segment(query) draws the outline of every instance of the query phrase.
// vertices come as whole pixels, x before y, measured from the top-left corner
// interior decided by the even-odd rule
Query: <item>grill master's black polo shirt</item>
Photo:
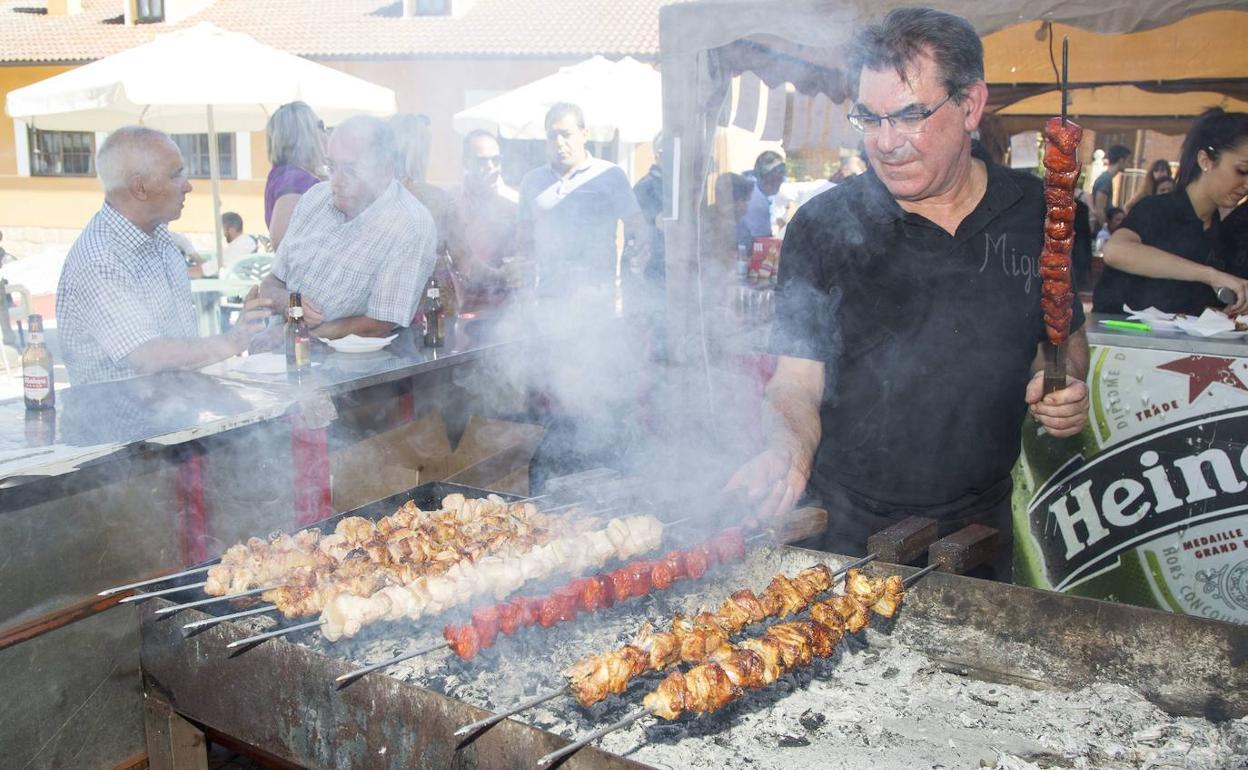
[[[1025,389],[1038,342],[1044,338],[1038,260],[1042,246],[1045,211],[1041,179],[988,163],[987,193],[953,236],[925,218],[904,212],[872,171],[852,179],[804,204],[788,227],[782,251],[773,353],[824,361],[827,385],[821,410],[823,438],[816,455],[810,486],[815,496],[839,484],[875,513],[939,506],[984,491],[1007,478],[1019,453]],[[1084,316],[1076,298],[1071,329],[1081,328]]]

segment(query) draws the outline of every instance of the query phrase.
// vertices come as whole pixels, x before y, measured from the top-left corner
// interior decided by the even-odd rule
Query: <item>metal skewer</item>
[[[260,614],[277,609],[277,605],[269,604],[222,616],[218,616],[185,624],[183,627],[184,631],[190,631],[199,628],[214,625],[218,623],[239,618]]]
[[[125,591],[175,579],[182,577],[207,571],[216,564],[215,560],[214,563],[189,569],[179,572],[111,588],[98,592],[98,596],[108,596]]]
[[[206,585],[206,581],[149,592],[140,593],[125,597],[119,600],[119,603],[128,603],[140,601],[156,597],[180,592],[196,588],[200,588]]]
[[[226,601],[262,593],[282,586],[272,585],[226,595],[212,597],[178,605],[157,609],[154,614],[161,615],[175,613],[184,609],[197,607],[217,602]]]
[[[930,564],[908,577],[903,579],[903,586],[908,588],[918,581],[920,579],[936,569],[938,565],[936,564]]]
[[[1055,345],[1050,342],[1045,344],[1046,357],[1043,384],[1044,395],[1062,390],[1066,387],[1066,352],[1067,344],[1064,340],[1061,344]],[[1069,36],[1063,38],[1062,53],[1062,62],[1060,88],[1061,100],[1061,125],[1067,125],[1068,98]]]
[[[493,714],[489,717],[463,726],[456,730],[454,734],[455,737],[463,737],[492,726],[512,716],[571,692],[570,687],[566,685],[560,688],[544,693],[522,702],[505,711]]]
[[[597,729],[565,747],[540,758],[537,763],[537,768],[544,768],[549,767],[562,758],[571,755],[590,743],[609,733],[623,728],[649,715],[649,711],[643,707],[632,712],[618,721],[607,726]]]
[[[403,653],[386,660],[357,669],[336,677],[335,682],[341,687],[370,672],[419,656],[440,650],[450,646],[449,641],[442,641],[420,649]]]
[[[234,641],[227,644],[227,649],[233,649],[299,631],[319,627],[325,624],[326,620],[316,620],[283,628]]]

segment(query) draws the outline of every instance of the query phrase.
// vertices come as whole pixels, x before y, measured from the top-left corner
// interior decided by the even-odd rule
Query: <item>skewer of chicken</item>
[[[378,563],[417,563],[458,558],[460,552],[473,550],[501,536],[527,533],[547,528],[552,522],[531,503],[508,503],[495,495],[478,499],[465,499],[460,493],[445,496],[438,511],[424,511],[410,501],[394,513],[375,521],[357,516],[345,517],[338,522],[333,533],[326,535],[315,529],[306,529],[291,535],[281,533],[266,541],[256,537],[227,549],[220,562],[209,569],[206,592],[212,595],[230,594],[267,584],[280,584],[295,569],[321,569],[336,566],[358,549]]]
[[[691,619],[678,616],[673,619],[670,632],[653,632],[647,624],[632,643],[610,652],[583,658],[565,671],[569,684],[486,718],[459,728],[454,734],[459,737],[475,733],[542,703],[565,694],[574,694],[583,706],[591,705],[625,689],[631,679],[648,671],[660,670],[678,661],[699,662],[745,626],[771,616],[784,617],[795,605],[792,591],[796,590],[802,596],[820,586],[811,596],[831,588],[833,580],[848,573],[859,574],[857,569],[875,559],[875,554],[870,554],[835,570],[821,564],[803,571],[793,578],[777,575],[764,593],[765,600],[761,600],[748,590],[737,591],[722,603],[717,614],[700,613]],[[862,581],[855,576],[851,584],[861,589]]]
[[[684,673],[674,672],[642,700],[644,705],[611,725],[594,731],[569,745],[538,760],[537,767],[546,768],[609,732],[620,729],[648,716],[671,720],[689,712],[702,713],[717,710],[741,697],[745,689],[758,689],[774,683],[782,674],[809,663],[815,658],[831,655],[840,639],[860,621],[863,600],[851,590],[847,579],[847,592],[839,604],[847,611],[844,616],[834,601],[815,603],[812,607],[811,619],[774,624],[762,634],[735,645],[720,646],[711,660]],[[882,580],[855,578],[854,585],[858,591],[866,591],[866,597],[876,596],[874,607],[893,613],[899,608],[905,589],[934,569],[936,565],[930,565],[902,581]],[[848,603],[859,604],[858,612],[849,611]]]
[[[389,586],[371,595],[360,596],[343,593],[332,598],[319,620],[294,626],[290,630],[319,627],[328,641],[356,634],[363,626],[373,622],[403,618],[417,619],[423,616],[436,614],[486,593],[502,598],[528,581],[542,579],[558,573],[579,573],[599,567],[612,557],[623,559],[656,548],[662,540],[663,526],[654,516],[644,515],[611,520],[603,529],[556,539],[528,550],[514,558],[488,557],[478,562],[458,562],[443,574],[420,578],[410,584]],[[233,648],[252,643],[257,637],[236,641],[227,646]],[[261,636],[268,638],[282,634],[280,629]]]

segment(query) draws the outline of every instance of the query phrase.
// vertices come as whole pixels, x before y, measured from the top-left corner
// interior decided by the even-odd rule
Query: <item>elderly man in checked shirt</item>
[[[315,185],[300,197],[269,274],[261,285],[261,295],[285,306],[290,291],[301,292],[306,321],[315,335],[324,338],[338,338],[353,334],[361,336],[387,336],[397,327],[409,326],[415,317],[423,289],[433,269],[437,234],[434,221],[428,211],[395,180],[395,136],[383,121],[359,115],[341,123],[334,132],[327,146],[331,180]]]
[[[190,186],[179,149],[166,134],[149,128],[130,126],[116,130],[101,144],[95,165],[105,190],[105,202],[77,239],[64,263],[57,291],[57,322],[71,384],[121,379],[168,369],[201,367],[242,352],[272,312],[272,301],[259,298],[255,289],[248,295],[239,322],[224,334],[199,339],[184,257],[170,237],[167,224],[180,216]]]

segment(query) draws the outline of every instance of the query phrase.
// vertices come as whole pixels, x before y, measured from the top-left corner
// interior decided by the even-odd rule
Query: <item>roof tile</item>
[[[69,16],[49,16],[37,0],[0,0],[0,62],[54,63],[92,61],[152,40],[155,35],[207,21],[227,29],[248,33],[263,43],[310,58],[461,57],[553,57],[601,54],[655,58],[658,53],[658,10],[661,6],[689,0],[479,0],[460,16],[401,18],[401,2],[369,0],[217,0],[203,10],[175,24],[124,25],[120,23],[121,0],[83,0],[83,12]]]

